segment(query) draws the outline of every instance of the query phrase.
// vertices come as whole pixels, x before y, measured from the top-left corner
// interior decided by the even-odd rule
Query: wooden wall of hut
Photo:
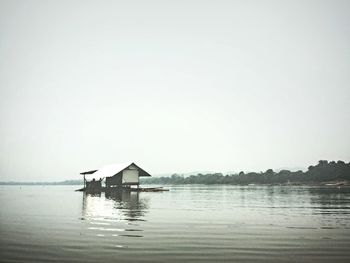
[[[122,186],[122,175],[123,175],[122,171],[117,174],[111,177],[106,177],[106,181],[105,181],[107,189],[108,188],[114,186]]]
[[[85,188],[87,192],[101,192],[102,188],[102,179],[96,181],[94,178],[93,180],[89,182],[87,180],[86,184],[86,188]]]

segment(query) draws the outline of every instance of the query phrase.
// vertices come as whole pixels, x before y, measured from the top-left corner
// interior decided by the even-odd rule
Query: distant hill
[[[7,182],[0,182],[0,185],[83,185],[83,180],[64,180],[66,181],[54,182],[15,182],[11,181]]]
[[[309,166],[305,172],[300,169],[293,171],[282,169],[276,172],[271,169],[269,169],[264,172],[248,172],[246,173],[242,172],[233,174],[211,173],[186,176],[177,174],[174,174],[169,177],[164,177],[142,178],[142,183],[155,184],[234,184],[238,185],[257,184],[301,184],[320,183],[334,181],[338,184],[347,184],[350,180],[350,163],[346,163],[342,161],[333,161],[329,162],[326,160],[320,160],[318,164]],[[342,183],[339,181],[345,181]]]
[[[211,174],[216,172],[210,171],[194,171],[195,172],[178,173],[180,172],[172,173],[165,173],[152,175],[152,177],[169,177],[173,175],[174,174],[183,176],[187,177],[188,176],[199,174]]]

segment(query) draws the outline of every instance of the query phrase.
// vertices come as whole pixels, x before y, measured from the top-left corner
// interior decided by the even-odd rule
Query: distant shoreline
[[[19,185],[23,186],[24,185],[34,185],[40,186],[53,185],[83,185],[83,181],[81,180],[76,180],[78,181],[72,180],[68,180],[70,181],[54,182],[17,182],[13,181],[5,182],[0,182],[0,185],[13,185],[11,186]]]
[[[282,170],[278,172],[275,172],[271,169],[259,173],[253,172],[244,173],[243,171],[237,174],[230,174],[224,175],[221,173],[216,173],[200,174],[186,176],[177,174],[165,177],[154,177],[142,179],[140,183],[145,184],[172,185],[259,185],[290,185],[339,186],[350,186],[350,162],[346,163],[342,161],[334,161],[320,160],[317,165],[309,166],[307,172],[299,171],[294,172],[287,170]],[[0,185],[78,185],[83,186],[83,180],[66,180],[59,182],[18,182],[12,181],[4,182],[0,182]]]
[[[336,181],[314,182],[303,182],[281,183],[277,183],[273,184],[269,183],[251,183],[247,184],[213,183],[158,183],[158,184],[163,185],[224,185],[247,186],[313,186],[336,187],[340,186],[345,187],[350,187],[350,181],[345,180],[343,181]],[[68,182],[64,181],[62,182],[0,182],[0,186],[70,186],[68,185],[75,186],[83,186],[83,182]],[[144,184],[155,184],[157,183],[152,183],[144,182]]]

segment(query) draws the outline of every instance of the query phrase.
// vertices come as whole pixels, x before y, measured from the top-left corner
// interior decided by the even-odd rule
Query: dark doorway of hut
[[[128,163],[113,164],[105,166],[99,169],[90,170],[80,173],[83,177],[84,183],[84,187],[76,191],[83,191],[89,193],[96,193],[105,192],[110,193],[122,191],[155,192],[170,191],[161,187],[144,188],[140,187],[140,182],[139,177],[150,177],[151,175],[147,172],[132,162]]]

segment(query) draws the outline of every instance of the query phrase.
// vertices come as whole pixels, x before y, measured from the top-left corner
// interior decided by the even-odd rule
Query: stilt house
[[[134,163],[130,163],[114,164],[105,166],[97,170],[92,170],[80,173],[84,176],[84,187],[87,191],[92,187],[92,183],[95,184],[95,187],[102,187],[101,182],[98,186],[95,182],[100,182],[105,179],[106,190],[117,187],[131,187],[132,185],[139,186],[139,176],[151,176],[149,173],[142,169]]]

